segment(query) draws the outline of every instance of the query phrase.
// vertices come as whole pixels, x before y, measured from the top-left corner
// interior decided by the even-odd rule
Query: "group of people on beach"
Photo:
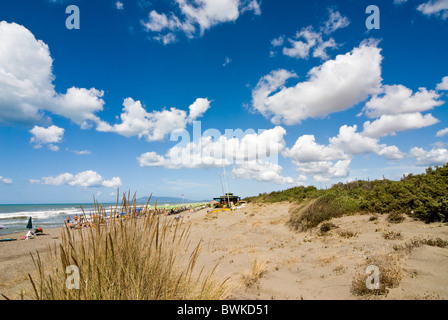
[[[190,209],[186,207],[177,207],[175,208],[171,208],[167,214],[165,215],[171,215],[181,213],[192,209]]]
[[[193,213],[205,207],[203,206],[199,207],[185,206],[179,206],[181,207],[169,208],[161,208],[148,210],[149,215],[150,214],[161,215],[165,215],[165,216],[178,214],[186,212]]]
[[[181,207],[169,208],[160,208],[147,210],[143,210],[139,208],[132,211],[132,214],[130,214],[123,212],[121,214],[117,213],[114,218],[120,218],[125,219],[133,217],[137,218],[143,215],[149,214],[152,215],[166,215],[166,216],[179,214],[178,218],[183,216],[179,215],[186,212],[193,213],[204,208],[205,206],[196,207],[190,206],[179,206]],[[95,222],[95,218],[101,218],[97,214],[90,217],[94,219],[88,219],[84,216],[78,216],[76,213],[73,220],[69,217],[65,220],[66,225],[71,228],[81,228],[90,227]],[[105,219],[99,219],[101,223]]]
[[[66,222],[65,220],[67,226],[68,226],[71,228],[81,228],[88,227],[90,226],[90,222],[85,220],[83,216],[78,216],[76,213],[73,219],[73,220],[69,217],[67,217]]]

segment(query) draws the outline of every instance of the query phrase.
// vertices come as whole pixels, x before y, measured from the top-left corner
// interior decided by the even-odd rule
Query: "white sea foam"
[[[61,209],[40,210],[32,211],[22,211],[7,213],[0,213],[0,220],[22,219],[26,219],[30,217],[34,219],[42,219],[55,218],[61,215],[73,215],[78,214],[78,215],[82,214],[82,210],[79,208],[65,208]]]

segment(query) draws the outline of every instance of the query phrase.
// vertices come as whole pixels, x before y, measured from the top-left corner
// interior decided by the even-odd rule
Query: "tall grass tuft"
[[[396,254],[390,254],[382,253],[373,257],[368,261],[366,261],[362,264],[352,280],[350,289],[353,294],[359,296],[386,295],[388,294],[390,289],[398,287],[404,275],[403,270],[403,258]],[[373,265],[378,267],[379,271],[379,289],[367,289],[366,282],[369,276],[366,272],[367,265]]]
[[[258,260],[257,258],[253,261],[251,269],[245,270],[244,271],[241,276],[242,281],[246,288],[247,289],[252,287],[256,284],[257,284],[267,271],[266,262],[267,261],[262,260]]]
[[[43,265],[43,260],[39,253],[32,255],[37,271],[37,279],[30,278],[34,291],[34,299],[67,300],[169,300],[182,299],[188,300],[199,299],[207,300],[226,299],[231,292],[227,280],[217,282],[214,278],[215,269],[205,272],[204,267],[197,272],[195,266],[201,249],[200,243],[190,248],[189,229],[179,221],[162,215],[158,215],[148,207],[149,200],[137,217],[135,195],[131,200],[129,196],[123,195],[122,205],[118,205],[107,214],[102,205],[96,203],[93,226],[77,230],[66,227],[63,232],[61,244],[50,249],[52,265],[48,267]],[[79,267],[80,284],[78,289],[69,289],[66,284],[67,276],[66,269],[69,265]],[[116,215],[122,212],[126,213],[125,217]]]

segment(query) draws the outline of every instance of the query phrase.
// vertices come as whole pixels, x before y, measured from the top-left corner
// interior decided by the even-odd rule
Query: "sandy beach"
[[[48,250],[49,246],[53,246],[59,243],[62,227],[58,228],[51,228],[45,229],[43,234],[28,240],[20,240],[20,238],[26,235],[28,231],[0,236],[0,240],[8,238],[17,239],[16,241],[0,242],[0,293],[11,299],[15,299],[20,298],[21,289],[25,294],[30,293],[31,286],[28,276],[29,273],[33,274],[35,271],[34,265],[30,253],[44,253]]]
[[[286,225],[293,203],[251,204],[237,210],[211,213],[209,208],[192,214],[184,213],[182,219],[191,228],[190,240],[193,245],[202,240],[202,248],[197,265],[211,269],[218,264],[215,276],[220,279],[230,278],[233,289],[231,299],[299,300],[320,299],[448,299],[448,249],[424,244],[409,246],[413,239],[438,239],[448,240],[448,225],[441,223],[426,224],[407,217],[403,223],[390,224],[383,215],[355,215],[332,219],[335,228],[322,235],[318,228],[302,232],[291,231]],[[45,234],[29,240],[19,240],[11,242],[0,242],[0,293],[12,299],[20,298],[21,289],[27,297],[31,289],[27,274],[35,271],[29,252],[45,252],[49,245],[56,245],[60,239],[61,228],[43,230]],[[366,265],[382,261],[391,262],[399,277],[398,285],[382,295],[359,295],[354,292],[352,284],[357,275],[365,272]],[[25,232],[6,236],[0,238],[20,238]]]

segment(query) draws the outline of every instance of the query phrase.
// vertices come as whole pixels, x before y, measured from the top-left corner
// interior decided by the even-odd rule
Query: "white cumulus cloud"
[[[53,144],[57,143],[61,143],[64,135],[64,129],[53,125],[47,128],[38,126],[34,126],[29,132],[32,134],[32,138],[30,140],[31,143],[34,144],[34,148],[41,148],[44,144],[53,151],[57,151],[60,149]]]
[[[2,20],[0,23],[0,121],[10,123],[32,123],[42,118],[42,109],[45,105],[54,95],[54,87],[52,83],[54,76],[52,73],[52,59],[50,55],[48,46],[42,40],[36,40],[34,36],[29,30],[22,26],[15,23],[8,23]]]
[[[308,59],[311,48],[315,47],[318,42],[322,42],[321,34],[314,31],[312,27],[311,26],[302,29],[299,33],[298,31],[294,39],[288,39],[289,43],[290,43],[291,47],[283,47],[283,54],[288,56],[297,58]]]
[[[316,143],[314,135],[303,135],[297,139],[293,147],[284,151],[283,154],[285,156],[292,159],[293,163],[297,164],[310,162],[323,161],[332,161],[337,160],[348,159],[350,156],[343,152],[343,150],[336,148],[332,146],[327,146]]]
[[[383,156],[389,160],[401,160],[405,155],[395,146],[388,146],[385,144],[380,144],[378,139],[366,136],[357,131],[357,125],[352,126],[342,125],[337,136],[329,138],[329,145],[323,145],[316,142],[314,135],[304,135],[298,138],[292,148],[285,148],[282,155],[292,160],[292,164],[296,166],[299,173],[306,175],[311,175],[315,181],[320,182],[329,181],[335,178],[343,178],[347,177],[350,171],[349,166],[354,155],[373,153]]]
[[[210,101],[199,97],[189,108],[190,111],[188,117],[186,112],[175,108],[165,109],[161,111],[157,111],[147,112],[140,101],[136,101],[131,98],[126,98],[123,103],[124,108],[120,117],[121,123],[111,125],[101,120],[96,129],[102,132],[114,132],[127,137],[136,136],[143,137],[149,142],[162,140],[171,133],[176,130],[181,130],[186,128],[187,123],[191,123],[206,112],[210,107]]]
[[[14,181],[10,178],[7,178],[0,176],[0,183],[7,184],[12,184],[13,182]]]
[[[414,93],[409,89],[402,85],[385,85],[383,94],[374,97],[367,102],[364,109],[367,116],[371,118],[376,118],[385,115],[391,115],[407,113],[415,113],[430,110],[443,104],[443,101],[437,100],[440,96],[437,92],[431,90],[429,91],[425,88],[419,88],[419,91]]]
[[[345,125],[340,128],[338,135],[329,139],[330,144],[333,148],[341,150],[349,154],[355,155],[358,154],[363,154],[372,152],[376,152],[381,148],[378,144],[378,140],[376,139],[364,136],[357,132],[357,126],[355,125],[351,127],[346,125]]]
[[[259,133],[248,132],[230,137],[223,135],[205,135],[196,141],[189,142],[185,144],[177,145],[169,149],[165,155],[160,155],[154,152],[148,152],[140,155],[137,159],[141,167],[163,167],[172,169],[187,168],[203,168],[228,166],[232,164],[241,165],[251,161],[262,161],[270,159],[275,159],[285,147],[284,135],[287,133],[282,127],[276,127]]]
[[[124,9],[124,5],[123,2],[119,1],[118,2],[117,0],[115,5],[117,10],[122,10]]]
[[[340,128],[338,136],[329,139],[330,145],[332,148],[339,149],[351,155],[355,155],[373,153],[383,156],[390,160],[401,160],[405,155],[395,146],[388,146],[384,144],[380,144],[378,139],[366,136],[361,133],[357,132],[357,125],[351,126],[344,125]]]
[[[429,151],[423,149],[418,147],[415,147],[410,150],[410,157],[417,159],[417,165],[422,166],[426,166],[445,165],[448,161],[448,150],[444,148],[434,148]]]
[[[297,124],[308,118],[322,117],[332,113],[348,109],[365,100],[371,95],[379,94],[381,86],[381,51],[374,42],[364,42],[359,46],[344,55],[339,55],[333,60],[329,60],[320,66],[314,68],[309,71],[307,80],[290,87],[285,87],[285,81],[297,75],[284,70],[277,70],[262,78],[252,92],[252,107],[266,117],[271,117],[271,121],[275,124],[284,123],[288,125]]]
[[[445,76],[442,80],[442,82],[438,84],[437,83],[436,89],[439,90],[448,90],[448,76]]]
[[[189,110],[190,110],[187,120],[191,123],[198,118],[203,116],[203,115],[210,107],[210,101],[207,99],[202,98],[198,98],[193,104],[189,106]]]
[[[443,129],[439,130],[436,134],[437,137],[442,137],[448,134],[448,128]]]
[[[393,145],[394,146],[385,146],[383,147],[378,151],[377,152],[378,155],[386,157],[389,160],[402,160],[405,154],[398,149],[399,148]]]
[[[286,177],[282,176],[282,171],[283,169],[280,165],[266,161],[251,161],[246,163],[239,165],[234,166],[232,170],[233,177],[236,179],[246,179],[265,182],[272,182],[278,184],[302,184],[306,177],[302,176],[295,180],[291,177]]]
[[[330,34],[334,32],[339,29],[345,28],[350,24],[350,20],[346,17],[342,15],[339,11],[336,11],[330,8],[329,11],[329,18],[325,23],[324,27],[322,27],[322,29],[326,34]]]
[[[37,40],[29,30],[19,24],[0,21],[0,122],[9,124],[14,123],[33,124],[43,120],[48,112],[66,117],[83,127],[87,127],[98,120],[94,113],[102,110],[104,102],[101,98],[104,93],[94,88],[88,89],[72,87],[64,94],[57,93],[52,82],[55,77],[52,70],[52,59],[48,45],[41,40]]]
[[[346,27],[351,23],[347,17],[342,16],[340,12],[329,8],[329,17],[327,21],[326,20],[317,32],[312,26],[305,27],[296,33],[294,37],[287,39],[289,45],[284,45],[282,52],[285,55],[293,58],[304,59],[308,59],[311,51],[313,57],[317,57],[323,60],[330,59],[326,51],[328,48],[333,49],[339,47],[333,38],[325,39],[323,38],[333,33],[337,30]],[[272,40],[271,43],[273,47],[279,47],[283,45],[285,40],[284,35]],[[271,51],[271,56],[275,55],[275,51]]]
[[[103,187],[114,188],[120,186],[122,183],[120,177],[114,177],[110,180],[105,180],[101,175],[96,172],[91,170],[87,170],[74,175],[70,173],[64,173],[54,177],[52,176],[44,177],[40,180],[34,179],[30,179],[30,183],[39,183],[49,185],[53,185],[57,186],[64,185],[76,186],[87,187]]]
[[[448,0],[432,0],[427,2],[420,4],[417,8],[418,11],[422,12],[422,14],[429,16],[434,15],[442,18],[443,19],[447,19],[448,17]]]
[[[311,176],[316,182],[328,182],[334,179],[339,178],[345,178],[349,176],[350,172],[350,168],[351,158],[346,160],[332,161],[317,161],[305,163],[298,163],[297,171],[303,175],[307,176]]]
[[[99,118],[95,114],[95,113],[103,110],[104,101],[102,98],[105,92],[93,88],[89,89],[72,87],[68,89],[66,94],[58,95],[52,105],[48,109],[54,114],[60,115],[70,119],[84,129],[90,128],[94,124],[100,122]]]
[[[408,113],[393,115],[383,115],[378,119],[372,122],[366,121],[363,126],[364,128],[363,134],[370,137],[380,137],[390,135],[395,135],[397,131],[404,131],[417,129],[430,126],[435,124],[440,121],[434,117],[430,114],[423,115],[417,112],[418,113]]]
[[[154,10],[151,10],[146,20],[142,21],[143,26],[147,32],[158,33],[154,38],[156,40],[163,40],[169,35],[170,40],[163,43],[167,44],[175,42],[178,33],[184,33],[187,37],[192,38],[196,36],[202,36],[204,32],[219,24],[236,21],[240,15],[246,12],[252,12],[256,15],[261,15],[260,3],[256,0],[197,0],[173,0],[175,6],[178,12],[160,13]]]

